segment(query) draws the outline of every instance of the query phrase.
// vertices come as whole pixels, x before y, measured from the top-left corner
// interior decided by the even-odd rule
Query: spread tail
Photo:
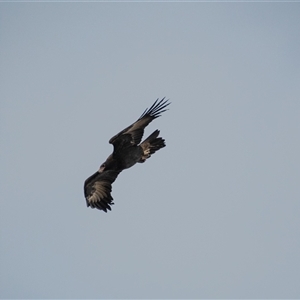
[[[160,132],[159,130],[155,130],[150,136],[143,141],[140,145],[143,151],[142,157],[141,158],[138,162],[142,163],[154,153],[158,150],[166,146],[165,144],[165,140],[158,136]]]

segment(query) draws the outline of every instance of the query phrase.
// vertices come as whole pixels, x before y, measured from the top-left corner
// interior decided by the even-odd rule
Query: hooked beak
[[[102,172],[105,170],[105,166],[102,165],[102,167],[101,165],[98,171],[99,172],[101,173]]]

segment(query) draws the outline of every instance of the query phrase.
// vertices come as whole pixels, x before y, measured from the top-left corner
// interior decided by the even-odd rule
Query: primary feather
[[[148,124],[161,115],[161,114],[167,110],[165,109],[170,103],[164,98],[160,100],[160,102],[158,98],[150,108],[145,110],[138,120],[120,132],[109,140],[109,143],[114,145],[130,143],[130,144],[135,145],[139,144],[141,140],[144,133],[144,129]]]

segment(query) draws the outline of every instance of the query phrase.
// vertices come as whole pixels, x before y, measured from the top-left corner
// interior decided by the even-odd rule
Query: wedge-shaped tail
[[[141,149],[142,147],[143,152],[142,156],[139,162],[142,163],[154,153],[160,149],[166,146],[165,144],[165,140],[158,136],[160,132],[159,130],[156,130],[147,138],[140,144]]]

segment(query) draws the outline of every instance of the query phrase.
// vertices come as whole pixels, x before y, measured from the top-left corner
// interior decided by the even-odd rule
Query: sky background
[[[300,298],[300,158],[300,38],[300,3],[0,3],[0,122],[1,127],[0,294],[2,298]],[[109,213],[87,208],[83,192],[83,181],[96,171],[113,149],[107,140],[134,121],[157,99],[165,96],[172,102],[170,109],[148,126],[145,135],[159,128],[167,146],[147,161],[121,173],[113,185],[114,207]]]

